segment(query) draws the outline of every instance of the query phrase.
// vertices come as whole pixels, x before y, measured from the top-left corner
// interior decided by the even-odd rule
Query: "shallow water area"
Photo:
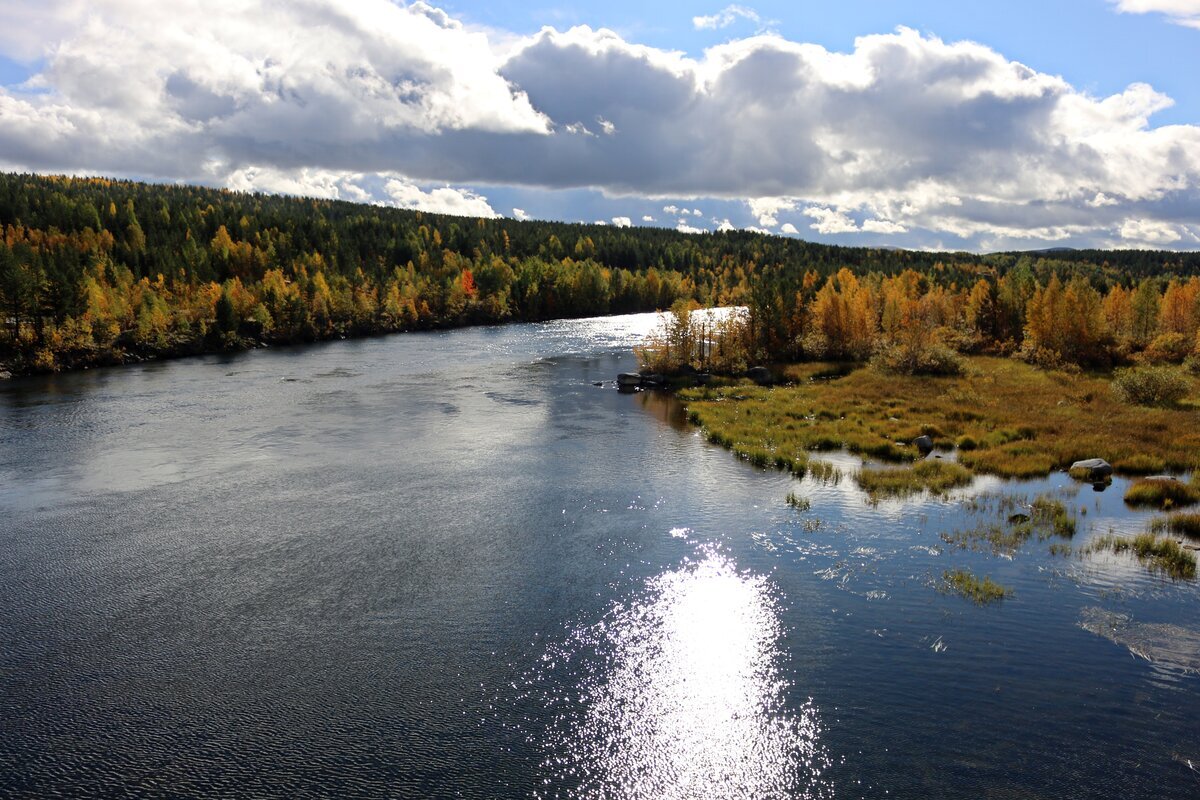
[[[922,496],[871,503],[850,477],[859,460],[833,453],[840,481],[758,470],[707,442],[660,393],[618,394],[612,378],[637,366],[630,349],[658,322],[654,314],[394,336],[0,382],[0,787],[3,795],[619,797],[1195,797],[1200,790],[1200,663],[1197,583],[1154,575],[1128,555],[1082,553],[1097,535],[1140,533],[1154,514],[1125,507],[1122,478],[1101,493],[1061,475],[1019,483],[984,477],[944,498]],[[1010,552],[956,546],[944,537],[1001,519],[1044,495],[1064,503],[1078,524],[1070,540],[1032,538]],[[942,590],[941,574],[961,567],[1010,587],[1012,596],[984,607]],[[804,512],[785,503],[789,491],[810,501]]]

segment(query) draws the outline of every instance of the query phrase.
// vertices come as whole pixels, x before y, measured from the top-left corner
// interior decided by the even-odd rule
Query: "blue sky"
[[[302,5],[255,0],[177,0],[167,6],[134,0],[95,0],[86,11],[66,0],[10,0],[6,30],[0,31],[0,168],[98,174],[325,196],[448,212],[670,226],[691,232],[743,227],[833,243],[981,250],[1077,246],[1200,249],[1200,0],[1012,0],[1003,4],[857,0],[696,5],[673,2],[521,3],[513,0],[393,3],[383,0],[313,0]]]
[[[832,50],[849,51],[858,35],[891,31],[903,25],[950,40],[966,39],[980,42],[1041,71],[1062,75],[1076,87],[1097,94],[1112,94],[1135,82],[1148,82],[1177,101],[1178,107],[1159,113],[1158,124],[1200,122],[1200,54],[1197,30],[1173,24],[1162,14],[1118,14],[1107,0],[968,2],[892,0],[840,0],[836,2],[751,2],[740,4],[755,11],[772,29],[787,39],[819,43]],[[726,5],[718,2],[702,7],[694,3],[614,1],[608,2],[541,4],[502,0],[475,2],[459,0],[442,6],[467,22],[529,34],[546,25],[564,27],[581,24],[611,28],[629,40],[698,55],[707,47],[750,34],[762,26],[744,18],[724,29],[697,30],[691,22],[694,16],[715,14]]]

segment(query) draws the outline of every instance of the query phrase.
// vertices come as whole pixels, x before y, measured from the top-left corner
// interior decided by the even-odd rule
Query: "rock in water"
[[[1110,477],[1113,473],[1113,468],[1108,462],[1099,458],[1094,458],[1074,462],[1068,471],[1071,476],[1077,479],[1089,481],[1099,481]]]
[[[927,454],[933,451],[934,445],[932,438],[927,435],[923,435],[916,438],[913,443],[919,450],[923,454]]]

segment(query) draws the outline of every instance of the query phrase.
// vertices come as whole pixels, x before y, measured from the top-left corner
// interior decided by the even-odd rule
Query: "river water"
[[[403,335],[19,380],[0,385],[0,795],[531,797],[1036,797],[1200,797],[1200,599],[1196,584],[1156,577],[1125,556],[1052,555],[1035,539],[1013,555],[955,549],[938,536],[1007,510],[1001,496],[1056,495],[1080,514],[1075,548],[1099,533],[1141,531],[1148,517],[1123,507],[1121,481],[1099,494],[1059,476],[1023,484],[984,479],[954,496],[870,504],[849,478],[824,483],[756,469],[704,441],[662,396],[618,394],[610,380],[635,364],[629,348],[655,324],[653,314]],[[1014,589],[1004,602],[980,607],[937,589],[942,571],[965,565]],[[806,512],[784,503],[790,490],[812,500]]]

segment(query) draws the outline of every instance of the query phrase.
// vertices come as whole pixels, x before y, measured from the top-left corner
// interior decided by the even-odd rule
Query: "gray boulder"
[[[1112,466],[1104,460],[1099,458],[1094,458],[1074,462],[1068,471],[1071,476],[1081,480],[1097,481],[1111,477],[1113,470]]]
[[[642,376],[637,373],[620,373],[617,377],[617,383],[618,387],[627,387],[632,388],[640,386],[642,382]]]
[[[933,451],[934,445],[932,438],[927,435],[923,435],[916,438],[913,443],[922,454],[927,454]]]

